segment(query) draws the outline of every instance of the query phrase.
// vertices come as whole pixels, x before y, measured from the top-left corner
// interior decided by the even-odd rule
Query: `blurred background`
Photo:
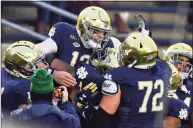
[[[159,49],[159,53],[161,56],[163,55],[162,50],[165,49],[173,43],[182,42],[186,43],[192,46],[192,30],[193,18],[192,14],[193,2],[189,1],[184,2],[180,1],[176,2],[170,1],[154,2],[150,1],[142,2],[125,2],[113,1],[109,2],[99,1],[49,1],[41,2],[13,1],[1,1],[1,43],[2,53],[4,53],[4,49],[12,43],[19,40],[26,40],[38,43],[47,38],[50,27],[54,24],[62,21],[70,23],[76,25],[76,21],[77,17],[81,10],[88,6],[93,5],[103,7],[109,14],[112,20],[112,24],[113,28],[112,36],[117,37],[122,42],[128,34],[128,33],[132,31],[137,30],[138,25],[134,20],[134,14],[141,14],[145,19],[148,23],[150,28],[153,33],[153,38],[157,44]]]

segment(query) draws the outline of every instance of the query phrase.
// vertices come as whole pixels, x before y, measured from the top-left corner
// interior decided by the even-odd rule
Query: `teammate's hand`
[[[142,16],[143,15],[137,14],[133,16],[135,17],[134,18],[136,22],[137,22],[139,26],[138,27],[138,31],[151,37],[152,37],[152,33],[149,29],[148,25],[145,20]]]
[[[54,79],[57,83],[66,87],[71,87],[76,85],[77,83],[75,78],[69,73],[65,71],[55,71],[54,75],[53,73]]]

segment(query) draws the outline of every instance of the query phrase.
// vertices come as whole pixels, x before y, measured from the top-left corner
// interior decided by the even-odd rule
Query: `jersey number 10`
[[[149,100],[149,98],[151,94],[154,89],[158,89],[158,87],[160,88],[160,92],[158,92],[152,96],[152,106],[151,111],[153,112],[158,111],[162,111],[163,109],[163,103],[161,100],[159,104],[157,104],[157,100],[162,98],[164,93],[164,84],[162,80],[160,79],[158,80],[156,80],[154,84],[153,81],[138,81],[138,90],[145,90],[143,89],[147,88],[146,91],[141,107],[139,107],[139,113],[146,113],[147,111],[147,104]]]

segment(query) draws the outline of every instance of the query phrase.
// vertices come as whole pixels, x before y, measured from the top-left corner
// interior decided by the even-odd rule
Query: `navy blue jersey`
[[[98,90],[101,90],[101,86],[103,81],[103,78],[99,71],[98,71],[92,66],[83,62],[80,62],[80,61],[76,63],[75,68],[75,77],[77,82],[79,86],[78,92],[80,90],[81,90],[87,85],[92,82],[97,84],[98,88]],[[100,100],[102,97],[102,93],[100,93],[94,97],[91,98],[90,106],[91,105],[98,105],[100,101]]]
[[[182,101],[178,99],[173,98],[169,98],[168,96],[167,100],[168,104],[166,112],[166,115],[169,116],[175,117],[181,120],[188,120],[188,106]]]
[[[153,68],[146,70],[137,69],[135,68],[121,67],[107,71],[104,75],[104,78],[107,79],[111,80],[115,82],[120,85],[121,93],[121,102],[115,116],[117,121],[116,126],[117,124],[116,128],[162,128],[163,126],[163,113],[164,103],[166,99],[167,93],[167,88],[169,84],[169,80],[171,76],[171,70],[168,64],[165,62],[159,59],[157,59],[157,63],[156,64]]]
[[[99,71],[98,71],[92,66],[83,62],[79,61],[75,66],[75,77],[79,85],[80,82],[82,82],[83,87],[80,87],[80,90],[85,86],[91,82],[95,83],[100,87],[101,84],[102,86],[102,81],[103,83],[102,78],[103,78]]]
[[[77,82],[79,86],[79,89],[76,91],[80,91],[81,90],[87,85],[91,82],[96,83],[98,87],[99,91],[100,90],[103,80],[102,82],[102,78],[103,78],[101,74],[92,66],[83,62],[80,61],[76,63],[74,67],[75,67],[75,77]],[[92,106],[98,106],[101,99],[103,95],[101,94],[103,93],[98,93],[98,94],[92,97],[89,97],[89,105]],[[81,127],[88,128],[90,128],[90,124],[89,120],[85,119],[80,115],[79,118],[80,116],[81,123]]]
[[[183,85],[179,88],[177,89],[176,93],[175,93],[172,95],[173,97],[182,101],[188,106],[189,115],[189,119],[190,121],[183,121],[182,123],[182,127],[187,127],[191,124],[188,123],[191,122],[191,116],[190,114],[193,112],[193,85],[191,80],[186,79],[184,83],[184,85]]]
[[[23,78],[21,78],[15,77],[11,75],[6,72],[5,68],[1,68],[1,75],[2,93],[1,97],[2,111],[4,116],[9,115],[11,111],[12,111],[18,108],[19,105],[23,104],[27,104],[28,102],[28,95],[30,91],[30,80]]]
[[[93,50],[91,49],[86,49],[83,45],[80,39],[76,30],[75,26],[69,24],[64,22],[60,22],[58,23],[53,25],[53,26],[51,29],[49,34],[52,39],[56,42],[58,49],[58,50],[56,54],[56,58],[57,58],[73,66],[75,65],[77,61],[84,61],[88,63],[89,63],[89,59],[91,54],[92,54]],[[114,47],[113,43],[110,38],[109,41],[106,46],[107,47]]]
[[[193,103],[192,99],[193,101],[193,86],[192,81],[191,81],[187,79],[186,78],[185,86],[183,87],[178,88],[176,92],[176,96],[174,93],[174,98],[179,99],[185,102],[186,104],[189,108],[189,109],[190,114],[193,110],[193,106],[191,104],[192,101]]]

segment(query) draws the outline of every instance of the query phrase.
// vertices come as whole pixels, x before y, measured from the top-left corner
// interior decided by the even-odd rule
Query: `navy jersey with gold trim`
[[[83,62],[80,61],[76,63],[74,67],[75,67],[75,77],[77,82],[79,86],[78,90],[77,91],[77,92],[81,90],[87,85],[91,82],[96,83],[97,87],[98,85],[98,90],[100,90],[103,80],[102,78],[103,78],[99,71],[96,70],[93,66],[88,64],[84,62]],[[91,97],[89,97],[89,105],[92,106],[98,106],[103,95],[100,92],[95,95]],[[90,122],[88,120],[84,118],[80,115],[79,118],[80,116],[81,123],[81,127],[86,128],[90,128]]]
[[[6,72],[5,68],[1,68],[1,72],[2,92],[1,96],[2,110],[4,116],[9,116],[10,112],[18,108],[19,105],[23,104],[27,104],[28,102],[28,92],[30,92],[30,81],[29,79],[21,78],[16,77],[11,75]]]
[[[92,49],[86,49],[83,45],[77,33],[75,26],[69,24],[64,22],[61,22],[54,24],[50,30],[49,35],[56,43],[57,44],[58,50],[55,57],[73,66],[75,65],[77,61],[87,61],[85,62],[89,63],[89,58],[93,51]],[[110,38],[108,43],[107,43],[106,47],[114,47],[114,46],[111,39]]]
[[[166,99],[166,96],[167,88],[169,84],[169,80],[171,76],[171,70],[169,66],[165,61],[158,59],[157,60],[156,65],[152,68],[147,70],[143,70],[134,68],[122,67],[117,68],[107,71],[104,75],[104,79],[106,79],[111,80],[120,85],[121,93],[121,102],[115,116],[116,118],[116,128],[126,128],[124,127],[133,128],[163,128],[163,115],[164,103]]]
[[[103,78],[99,71],[98,71],[92,66],[84,62],[79,61],[79,62],[76,63],[75,68],[75,77],[77,82],[79,86],[78,92],[80,90],[81,90],[87,85],[92,82],[97,84],[98,88],[98,90],[101,90],[101,86],[103,82]],[[92,97],[92,102],[90,102],[90,106],[91,104],[94,105],[98,105],[102,96],[102,93],[99,93],[99,95],[97,95],[94,97]]]

